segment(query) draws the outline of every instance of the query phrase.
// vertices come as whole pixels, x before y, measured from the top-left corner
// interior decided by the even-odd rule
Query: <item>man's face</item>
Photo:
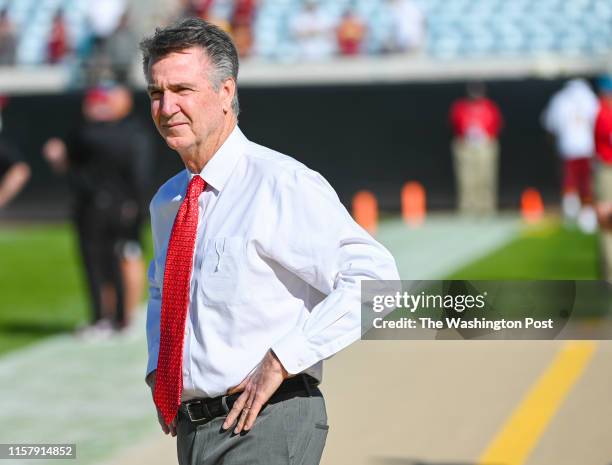
[[[171,53],[150,63],[148,75],[148,91],[151,103],[151,114],[158,131],[170,148],[183,153],[195,150],[204,144],[209,137],[214,136],[221,130],[225,113],[230,112],[231,96],[227,86],[221,85],[218,91],[214,90],[209,79],[214,70],[204,50],[199,47],[191,47],[179,52]]]

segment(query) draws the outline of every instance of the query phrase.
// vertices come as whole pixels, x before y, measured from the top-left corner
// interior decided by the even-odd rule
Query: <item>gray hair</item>
[[[209,79],[214,90],[218,91],[224,81],[231,78],[237,83],[239,65],[238,56],[235,45],[229,35],[218,27],[201,19],[192,17],[174,23],[162,28],[157,28],[152,36],[144,38],[140,43],[140,48],[143,54],[143,70],[146,77],[151,61],[165,56],[171,53],[181,51],[191,47],[201,47],[206,53],[214,68],[214,72],[209,75]],[[237,86],[231,105],[234,113],[238,117],[239,111]]]

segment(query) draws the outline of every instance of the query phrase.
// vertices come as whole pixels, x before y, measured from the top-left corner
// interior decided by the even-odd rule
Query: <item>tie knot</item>
[[[195,175],[191,180],[188,187],[187,196],[189,198],[197,197],[201,194],[204,189],[206,185],[205,181],[198,175]]]

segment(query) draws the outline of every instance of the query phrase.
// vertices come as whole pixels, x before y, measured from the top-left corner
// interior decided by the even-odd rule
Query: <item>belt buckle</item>
[[[225,395],[221,397],[221,403],[223,408],[225,412],[225,414],[228,414],[230,410],[229,405],[228,407],[227,401],[228,395]]]
[[[188,416],[191,422],[199,422],[207,419],[204,415],[202,418],[197,419],[193,417],[190,407],[197,404],[202,405],[202,401],[200,400],[194,400],[196,401],[191,401],[186,403],[185,406],[187,413]]]

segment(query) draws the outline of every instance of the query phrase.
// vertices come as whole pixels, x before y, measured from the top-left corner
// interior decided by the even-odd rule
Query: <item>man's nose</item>
[[[176,96],[171,92],[166,91],[162,96],[162,99],[160,108],[162,116],[166,117],[170,117],[176,113],[180,110],[178,105]]]

